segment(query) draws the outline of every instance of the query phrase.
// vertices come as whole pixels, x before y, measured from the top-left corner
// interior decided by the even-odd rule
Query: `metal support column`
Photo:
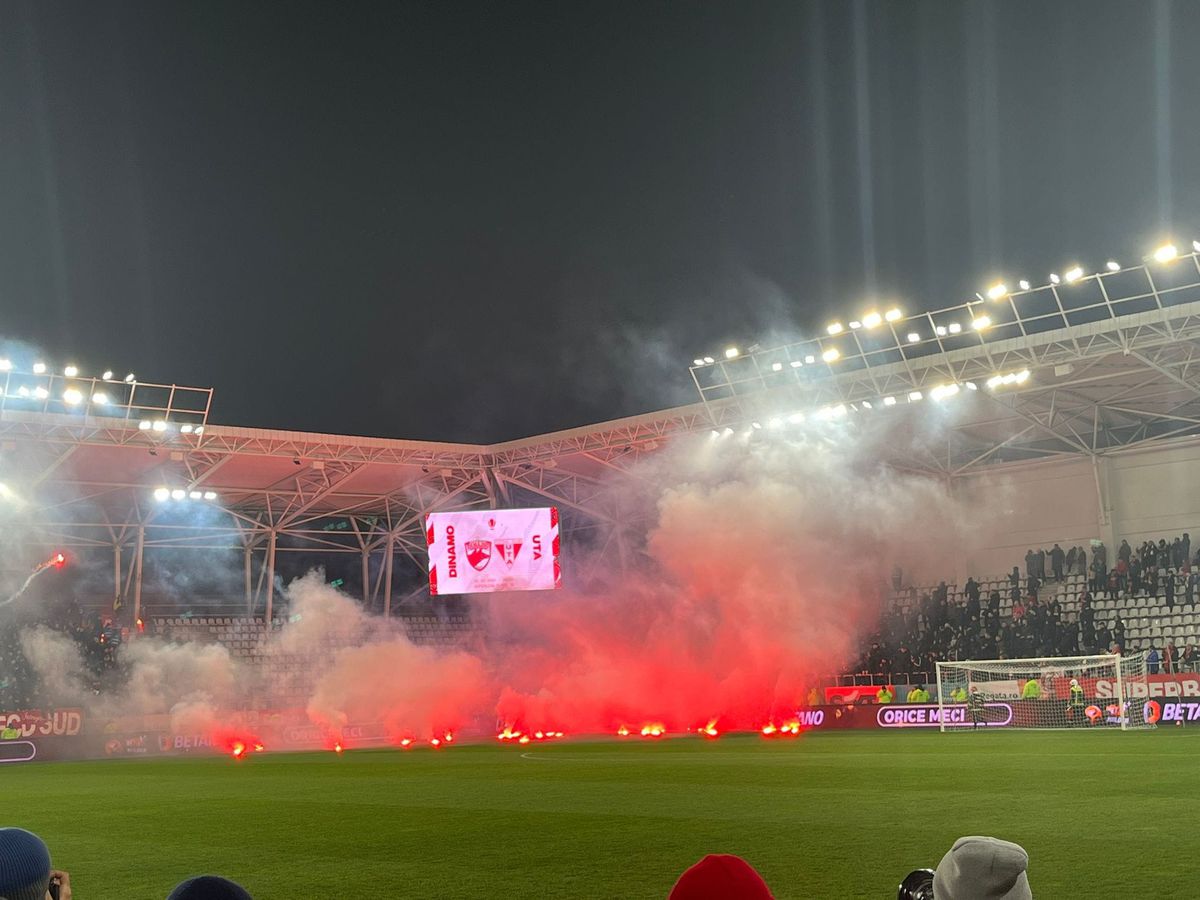
[[[145,537],[145,525],[139,525],[138,530],[134,565],[135,569],[134,586],[134,623],[141,619],[141,605],[142,583]]]
[[[390,618],[392,590],[393,562],[394,558],[394,535],[389,534],[385,549],[384,600],[384,614],[385,618]]]
[[[114,552],[114,578],[113,603],[114,609],[119,609],[123,603],[122,590],[122,552],[120,542],[114,542],[113,546]]]
[[[369,566],[369,551],[365,546],[361,552],[362,578],[362,603],[364,609],[370,609],[370,589]]]
[[[252,580],[252,550],[248,540],[244,546],[244,595],[246,606],[246,615],[253,615],[254,598]]]
[[[273,528],[269,534],[269,538],[266,562],[266,578],[267,576],[265,617],[269,629],[272,620],[273,612],[273,600],[275,573],[276,549],[277,533]]]

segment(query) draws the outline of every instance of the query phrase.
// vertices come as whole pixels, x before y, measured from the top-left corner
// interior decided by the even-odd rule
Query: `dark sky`
[[[425,439],[500,440],[693,401],[687,366],[693,356],[770,333],[813,334],[830,317],[885,297],[912,311],[962,302],[996,273],[1039,280],[1069,260],[1097,269],[1106,258],[1135,259],[1168,232],[1187,242],[1200,235],[1200,20],[1193,5],[1164,2],[922,2],[426,3],[79,2],[0,0],[0,335],[41,346],[51,359],[216,389],[215,422]]]

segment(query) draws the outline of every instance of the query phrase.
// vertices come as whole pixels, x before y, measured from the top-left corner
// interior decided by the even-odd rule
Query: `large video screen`
[[[429,557],[429,582],[431,595],[557,589],[561,584],[559,521],[557,507],[429,513],[425,522]]]

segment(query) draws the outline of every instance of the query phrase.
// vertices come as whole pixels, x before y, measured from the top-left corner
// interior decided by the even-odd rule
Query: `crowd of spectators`
[[[1023,569],[1015,565],[1002,582],[994,583],[986,594],[977,579],[970,576],[960,592],[951,590],[944,581],[931,591],[901,590],[868,642],[854,670],[862,674],[932,678],[938,661],[973,659],[1007,659],[1123,652],[1127,645],[1127,627],[1118,611],[1097,612],[1096,601],[1131,597],[1162,597],[1166,609],[1194,611],[1200,588],[1200,549],[1193,555],[1188,532],[1171,540],[1147,541],[1135,548],[1123,539],[1112,561],[1104,544],[1028,550]],[[1146,649],[1150,674],[1200,671],[1200,650],[1193,643],[1179,649],[1170,640],[1161,648],[1151,643]],[[1086,576],[1077,596],[1071,586],[1080,580],[1070,576]]]

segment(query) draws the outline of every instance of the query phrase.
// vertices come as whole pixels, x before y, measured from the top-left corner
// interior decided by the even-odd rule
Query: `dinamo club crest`
[[[482,571],[486,568],[492,557],[492,543],[487,540],[470,540],[465,543],[466,557],[471,566],[478,571]]]

